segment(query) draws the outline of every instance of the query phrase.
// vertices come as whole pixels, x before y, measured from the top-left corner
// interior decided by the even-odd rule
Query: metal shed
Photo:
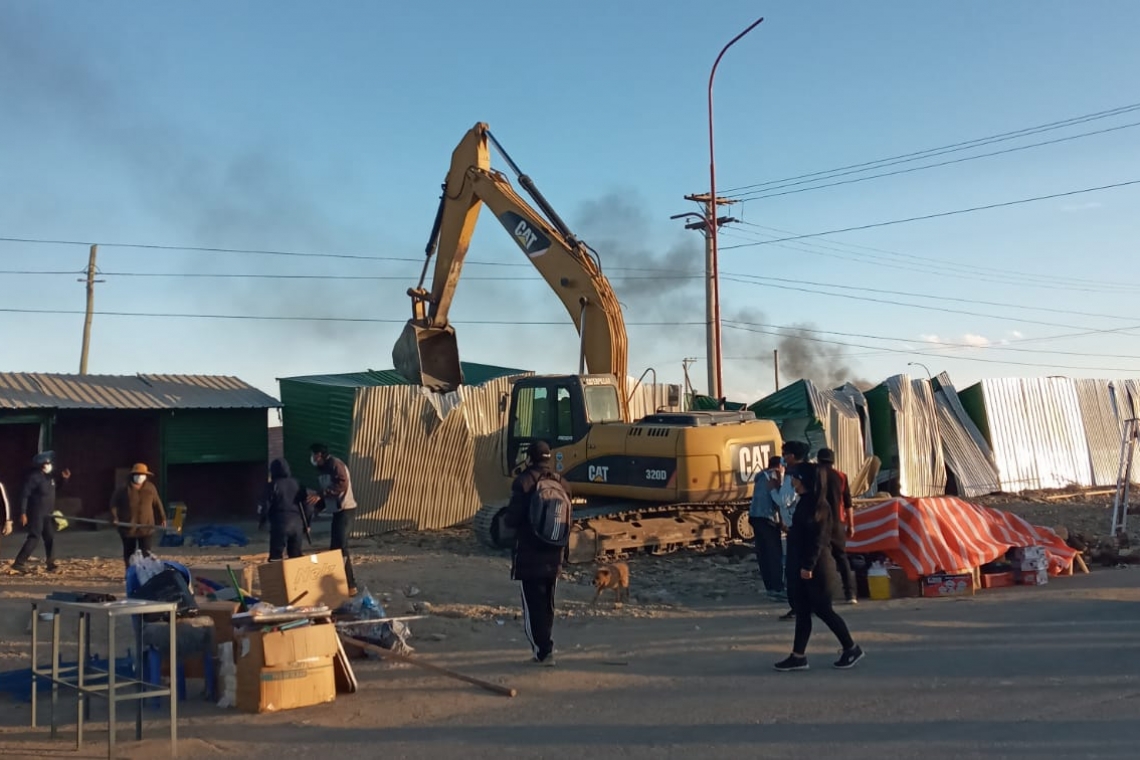
[[[71,469],[74,476],[61,496],[74,515],[95,516],[104,514],[121,470],[143,461],[156,473],[156,484],[165,501],[184,501],[195,516],[227,516],[250,509],[260,484],[264,482],[269,410],[281,406],[277,400],[235,377],[191,375],[76,375],[3,372],[0,376],[0,476],[12,491],[20,487],[32,457],[39,451],[54,449],[61,463]]]

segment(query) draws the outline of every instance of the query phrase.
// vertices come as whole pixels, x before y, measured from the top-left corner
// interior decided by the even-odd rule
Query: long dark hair
[[[800,481],[805,491],[799,498],[796,509],[806,508],[811,510],[813,521],[824,524],[830,517],[831,509],[827,496],[827,473],[825,468],[817,464],[801,462],[789,469],[789,474]]]

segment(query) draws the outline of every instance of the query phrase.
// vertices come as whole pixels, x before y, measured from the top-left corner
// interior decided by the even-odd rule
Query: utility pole
[[[691,398],[693,391],[692,385],[688,370],[689,366],[696,362],[696,359],[687,357],[682,362],[682,366],[684,381],[684,399],[682,403],[682,411],[688,411],[688,399]]]
[[[775,378],[775,390],[780,391],[780,377],[779,364],[778,349],[773,349],[774,368]]]
[[[717,400],[721,398],[723,379],[721,375],[722,357],[722,345],[719,296],[719,278],[715,248],[714,229],[739,220],[729,216],[716,216],[717,206],[726,206],[738,202],[727,198],[717,198],[715,204],[708,192],[683,196],[687,200],[702,204],[704,212],[673,215],[672,219],[693,216],[698,220],[686,224],[684,228],[702,231],[705,238],[706,335],[706,350],[709,396]],[[715,225],[709,222],[715,218]]]
[[[87,371],[94,303],[94,285],[104,281],[95,279],[96,269],[97,245],[93,244],[90,248],[89,259],[85,279],[79,280],[86,283],[86,309],[83,334],[79,374],[86,375]]]

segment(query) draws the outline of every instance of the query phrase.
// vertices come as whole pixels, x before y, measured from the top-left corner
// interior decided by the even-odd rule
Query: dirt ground
[[[479,546],[468,528],[434,532],[393,534],[352,542],[358,586],[374,593],[390,615],[420,614],[428,617],[409,622],[417,655],[496,681],[526,680],[528,689],[579,703],[595,690],[641,685],[652,690],[653,679],[629,671],[629,663],[645,649],[643,642],[676,637],[681,630],[698,637],[712,615],[725,615],[733,625],[752,626],[758,616],[770,620],[780,641],[768,647],[772,654],[786,650],[791,628],[774,620],[784,607],[762,600],[757,570],[750,551],[681,552],[663,557],[638,556],[631,560],[631,602],[618,610],[608,603],[592,609],[591,566],[569,566],[559,588],[558,648],[570,657],[589,657],[594,668],[535,672],[527,668],[528,649],[520,623],[517,585],[509,581],[507,557]],[[251,716],[219,709],[197,698],[181,704],[182,757],[261,756],[257,739],[243,736],[241,727],[271,726],[301,730],[312,721],[325,732],[369,727],[395,729],[409,722],[453,721],[504,699],[406,666],[364,660],[357,667],[362,692],[328,706],[265,716]],[[55,589],[105,591],[122,595],[122,564],[117,536],[110,532],[68,531],[57,538],[62,569],[54,575],[0,576],[0,673],[28,667],[28,602]],[[94,729],[83,751],[75,755],[66,741],[46,744],[29,732],[27,705],[0,694],[0,757],[105,756],[105,735]],[[994,505],[1017,513],[1038,524],[1096,536],[1106,533],[1111,512],[1105,500],[1016,502],[1004,498]],[[229,549],[163,549],[160,555],[187,564],[225,562],[267,550],[267,537],[249,525],[243,525],[252,542],[248,547]],[[119,742],[125,757],[165,755],[163,710],[148,714],[147,741],[138,745],[124,725]],[[947,600],[895,600],[858,606],[858,615],[866,616]],[[0,552],[6,566],[19,546],[14,537],[3,540]],[[328,544],[326,521],[315,526],[315,548]],[[727,642],[729,649],[742,648],[742,638]],[[1129,583],[1134,585],[1140,573],[1131,573]],[[1058,588],[1075,579],[1057,579]]]

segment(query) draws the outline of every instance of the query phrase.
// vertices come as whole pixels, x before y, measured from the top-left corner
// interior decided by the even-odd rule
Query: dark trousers
[[[845,599],[849,600],[857,598],[856,577],[849,560],[846,550],[846,524],[838,523],[834,526],[831,544],[831,553],[835,561],[837,571],[841,581]]]
[[[334,513],[332,520],[330,550],[340,549],[343,553],[345,564],[345,570],[349,588],[354,590],[356,586],[348,544],[348,539],[355,521],[356,513],[355,508]]]
[[[140,551],[145,555],[150,555],[152,547],[152,535],[140,536],[129,536],[125,531],[120,533],[123,549],[124,564],[129,568],[130,559],[136,550]]]
[[[825,623],[835,636],[845,651],[850,650],[854,644],[845,622],[832,607],[831,590],[825,574],[828,570],[821,562],[813,573],[813,578],[809,580],[799,579],[793,586],[795,598],[793,606],[796,616],[793,652],[802,655],[806,654],[806,648],[812,632],[812,618],[813,614]]]
[[[29,515],[26,530],[27,536],[13,564],[17,566],[23,566],[38,547],[42,538],[45,551],[45,558],[48,564],[53,563],[55,520],[50,514],[42,515],[33,513]]]
[[[783,592],[785,588],[783,562],[783,548],[781,540],[781,531],[778,525],[769,520],[760,518],[749,518],[754,532],[754,541],[757,560],[762,581],[767,591],[778,593]]]
[[[522,602],[525,632],[530,643],[535,657],[542,661],[553,652],[552,634],[555,614],[555,601],[556,579],[521,581],[522,591]]]
[[[269,561],[279,561],[285,558],[297,558],[303,555],[302,543],[304,534],[304,527],[300,520],[270,520]]]

